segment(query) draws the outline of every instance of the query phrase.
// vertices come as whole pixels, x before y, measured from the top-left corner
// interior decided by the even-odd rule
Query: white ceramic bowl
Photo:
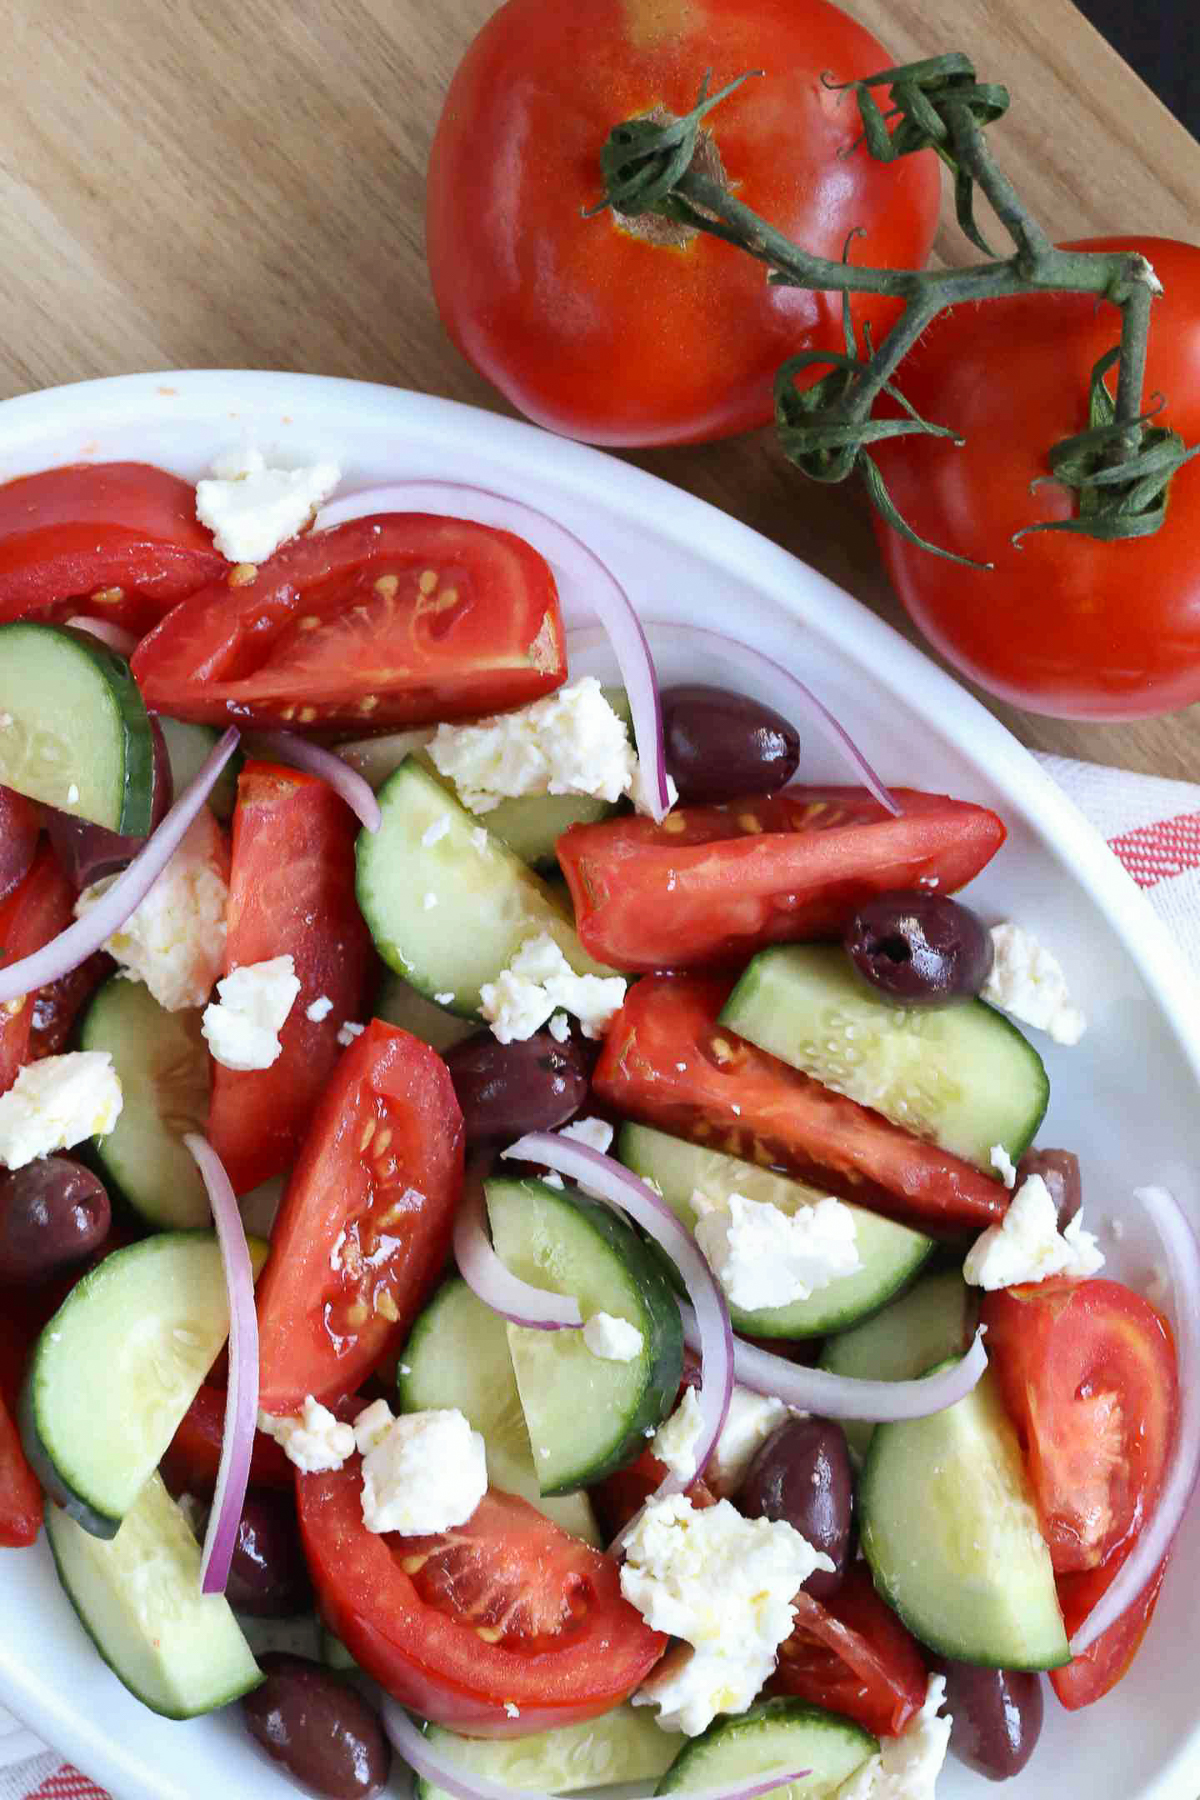
[[[1054,1089],[1043,1140],[1081,1153],[1090,1227],[1127,1214],[1121,1246],[1104,1237],[1111,1272],[1143,1286],[1154,1256],[1131,1196],[1135,1184],[1163,1183],[1200,1219],[1197,1077],[1200,1072],[1200,1012],[1162,926],[1102,842],[1023,749],[971,696],[855,601],[777,547],[716,510],[621,462],[519,423],[437,399],[352,382],[268,373],[200,372],[108,380],[19,398],[0,405],[0,480],[65,461],[146,459],[196,479],[216,454],[245,438],[290,460],[336,456],[344,469],[343,491],[420,474],[473,482],[528,500],[569,525],[614,566],[646,619],[683,619],[735,631],[800,672],[853,731],[886,779],[961,795],[996,807],[1010,826],[1008,846],[970,892],[988,919],[1014,915],[1059,952],[1092,1026],[1079,1048],[1064,1051],[1039,1038]],[[216,1795],[294,1796],[296,1790],[252,1751],[235,1712],[183,1725],[145,1711],[101,1664],[58,1587],[45,1546],[0,1556],[0,1701],[123,1800],[213,1800]],[[1047,1693],[1045,1732],[1029,1768],[1006,1789],[1012,1800],[1058,1800],[1064,1791],[1097,1800],[1194,1800],[1200,1789],[1200,1707],[1194,1657],[1194,1591],[1200,1576],[1200,1519],[1195,1511],[1181,1536],[1156,1616],[1133,1670],[1105,1702],[1072,1717]],[[992,1789],[951,1761],[938,1785],[939,1800],[978,1800]],[[805,733],[805,778],[846,780],[845,772]],[[721,674],[663,662],[666,679]]]

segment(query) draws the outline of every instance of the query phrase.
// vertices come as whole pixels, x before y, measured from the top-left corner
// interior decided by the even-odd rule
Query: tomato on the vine
[[[922,436],[897,438],[871,447],[899,513],[920,536],[960,555],[996,565],[991,571],[965,568],[916,547],[880,521],[877,526],[888,571],[911,618],[957,669],[1005,700],[1046,714],[1107,719],[1153,715],[1200,700],[1200,457],[1181,468],[1172,479],[1165,521],[1156,532],[1141,539],[1104,542],[1072,532],[1040,531],[1012,540],[1025,526],[1074,516],[1077,495],[1046,479],[1051,447],[1088,426],[1088,387],[1093,365],[1119,342],[1119,311],[1087,294],[1045,293],[961,306],[937,319],[899,369],[896,384],[925,419],[958,430],[965,446]],[[1200,441],[1200,247],[1162,239],[1104,238],[1070,247],[1091,250],[1136,250],[1148,257],[1165,289],[1152,308],[1144,394],[1166,398],[1153,423],[1172,427],[1190,446]]]
[[[785,357],[810,348],[843,349],[840,295],[769,284],[762,266],[723,242],[660,222],[582,216],[602,198],[599,154],[611,129],[634,115],[661,110],[688,114],[710,69],[714,90],[745,71],[762,69],[706,120],[696,166],[733,186],[738,198],[815,254],[837,259],[855,229],[854,261],[919,268],[929,253],[937,222],[940,174],[932,151],[882,165],[860,143],[861,121],[854,95],[828,85],[878,73],[896,61],[865,29],[825,0],[591,0],[587,7],[507,0],[471,45],[452,82],[430,157],[426,247],[436,302],[451,337],[471,362],[529,417],[564,434],[606,444],[649,445],[714,439],[760,425],[772,416],[772,376]],[[864,295],[854,301],[855,322],[881,336],[899,311],[895,301]]]

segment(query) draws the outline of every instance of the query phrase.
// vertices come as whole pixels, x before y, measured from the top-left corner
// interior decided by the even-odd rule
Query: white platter
[[[336,456],[345,470],[342,491],[421,474],[477,483],[542,507],[587,540],[618,572],[646,619],[689,620],[733,631],[798,670],[852,730],[886,780],[955,793],[994,806],[1009,824],[1009,844],[970,893],[988,920],[1014,915],[1057,950],[1092,1024],[1080,1047],[1064,1051],[1041,1039],[1054,1090],[1043,1140],[1081,1153],[1090,1228],[1100,1227],[1110,1272],[1144,1287],[1154,1259],[1130,1195],[1137,1184],[1167,1185],[1200,1223],[1200,1010],[1163,928],[1105,846],[1023,749],[972,697],[855,601],[779,548],[706,504],[608,456],[476,409],[397,390],[317,377],[237,371],[125,377],[21,397],[0,405],[0,480],[65,461],[146,459],[196,479],[216,454],[246,439],[289,460]],[[45,1545],[0,1556],[0,1701],[122,1800],[214,1800],[215,1796],[293,1797],[297,1791],[253,1751],[236,1714],[176,1725],[147,1713],[101,1664],[58,1588]],[[1106,1701],[1073,1718],[1047,1692],[1045,1732],[1029,1768],[1005,1790],[1012,1800],[1057,1800],[1065,1792],[1099,1800],[1194,1800],[1200,1789],[1200,1705],[1195,1672],[1195,1591],[1200,1580],[1200,1508],[1183,1530],[1158,1611],[1134,1669]],[[939,1800],[979,1800],[993,1789],[951,1761],[938,1785]],[[847,780],[825,749],[805,740],[804,778]],[[1124,1212],[1129,1224],[1119,1248],[1104,1232],[1104,1223]],[[720,674],[663,662],[665,679]]]

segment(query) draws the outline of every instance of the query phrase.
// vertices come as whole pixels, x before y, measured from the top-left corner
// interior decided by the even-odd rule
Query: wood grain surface
[[[493,407],[503,404],[443,338],[426,283],[422,246],[423,168],[444,90],[458,58],[496,0],[143,0],[7,0],[0,74],[0,394],[128,371],[196,366],[305,370],[403,385]],[[1017,98],[994,134],[1006,166],[1052,236],[1136,229],[1188,238],[1200,213],[1200,149],[1067,0],[849,0],[848,9],[879,34],[899,62],[954,47],[973,54],[984,78],[1008,81]],[[783,463],[768,432],[715,446],[638,454],[640,464],[721,506],[798,553],[899,624],[855,491],[810,488]],[[1200,778],[1200,709],[1130,726],[1081,726],[998,710],[1030,745],[1163,774]],[[945,228],[937,247],[946,260],[963,260],[961,239]]]

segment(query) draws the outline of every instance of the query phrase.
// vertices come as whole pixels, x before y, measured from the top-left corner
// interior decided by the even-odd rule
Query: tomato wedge
[[[926,883],[950,894],[977,875],[1003,843],[1007,832],[998,815],[974,804],[910,790],[896,790],[904,815],[896,819],[862,789],[790,787],[774,794],[714,807],[680,808],[661,823],[636,815],[572,828],[558,841],[558,858],[570,888],[580,937],[591,955],[623,970],[644,971],[743,961],[768,944],[838,935],[858,905],[879,892]]]
[[[473,523],[418,514],[385,514],[298,538],[243,583],[241,569],[183,603],[137,648],[132,665],[148,707],[201,722],[376,729],[474,716],[527,703],[559,686],[567,674],[563,630],[554,578],[546,561],[524,541],[509,533]]]
[[[1111,1691],[1128,1670],[1151,1622],[1169,1559],[1167,1555],[1138,1599],[1087,1649],[1067,1664],[1050,1671],[1050,1679],[1059,1702],[1068,1710],[1077,1710],[1095,1702]],[[1057,1591],[1068,1637],[1074,1635],[1111,1583],[1137,1541],[1132,1537],[1096,1569],[1058,1576]]]
[[[719,1015],[733,983],[722,976],[647,977],[635,983],[609,1030],[593,1082],[595,1092],[618,1113],[651,1123],[673,1134],[766,1166],[780,1166],[813,1186],[942,1235],[995,1223],[1005,1212],[1008,1197],[999,1185],[962,1160],[914,1136],[737,1037],[719,1024]]]
[[[357,820],[326,782],[290,769],[253,761],[240,772],[233,826],[225,970],[291,953],[301,989],[280,1033],[281,1053],[267,1070],[236,1071],[214,1062],[208,1132],[239,1195],[291,1166],[320,1096],[342,1052],[337,1035],[345,1020],[361,1021],[371,966],[371,940],[354,893]],[[324,1020],[309,1019],[307,1007],[324,995],[334,1003]]]
[[[1042,1527],[1056,1573],[1095,1570],[1144,1526],[1157,1500],[1176,1427],[1179,1399],[1175,1354],[1168,1327],[1147,1301],[1120,1283],[1102,1279],[1074,1282],[1060,1279],[986,1294],[980,1312],[1007,1409],[1020,1435]]]
[[[876,1592],[865,1566],[853,1564],[836,1594],[822,1604],[803,1592],[795,1597],[796,1622],[792,1635],[783,1643],[771,1692],[792,1695],[854,1719],[876,1736],[898,1736],[925,1702],[927,1683],[926,1668],[917,1642]]]
[[[260,1335],[261,1409],[274,1414],[296,1412],[310,1393],[322,1401],[353,1392],[394,1345],[398,1347],[447,1255],[463,1169],[463,1121],[446,1066],[433,1050],[406,1032],[375,1020],[345,1053],[320,1097],[272,1232],[271,1253],[257,1289]]]
[[[6,961],[19,960],[45,945],[71,922],[75,894],[48,845],[43,845],[23,881],[0,908],[0,948]],[[0,1008],[0,1094],[10,1088],[28,1055],[37,994],[31,994]]]
[[[213,546],[211,535],[195,518],[195,487],[162,469],[135,462],[67,465],[0,484],[0,622],[44,613],[93,615],[139,633],[150,628],[179,600],[222,575],[229,565]]]
[[[227,1393],[208,1381],[198,1391],[161,1462],[161,1472],[173,1493],[187,1491],[203,1498],[210,1497],[215,1487],[223,1438]],[[250,1477],[251,1485],[292,1490],[297,1471],[280,1444],[262,1432],[255,1432]]]
[[[42,1490],[25,1457],[16,1420],[17,1404],[29,1342],[10,1318],[0,1312],[0,1546],[13,1548],[24,1547],[35,1542],[42,1521],[44,1505]]]
[[[28,873],[37,850],[40,827],[38,808],[23,796],[6,787],[0,787],[0,903],[7,899]]]
[[[667,1643],[621,1595],[616,1561],[562,1531],[522,1499],[490,1489],[467,1524],[435,1536],[412,1538],[368,1533],[362,1521],[360,1465],[357,1457],[336,1473],[300,1477],[297,1483],[300,1526],[322,1617],[360,1663],[394,1697],[426,1718],[474,1736],[519,1736],[595,1717],[623,1701],[656,1664]],[[507,1715],[506,1702],[519,1708],[519,1720]]]

